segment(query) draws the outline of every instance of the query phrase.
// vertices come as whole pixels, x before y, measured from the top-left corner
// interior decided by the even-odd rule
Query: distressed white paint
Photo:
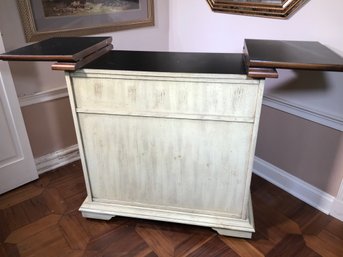
[[[254,230],[251,210],[249,206],[251,174],[264,82],[250,79],[243,75],[164,73],[98,70],[83,70],[67,75],[67,80],[82,162],[87,185],[88,197],[80,209],[85,217],[107,219],[112,216],[119,215],[168,221],[213,227],[221,234],[249,237]]]

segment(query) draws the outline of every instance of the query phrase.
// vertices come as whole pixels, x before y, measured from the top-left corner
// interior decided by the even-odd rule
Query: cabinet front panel
[[[243,207],[243,201],[250,191],[246,186],[247,176],[251,176],[248,170],[248,161],[251,153],[250,144],[253,127],[252,123],[237,123],[229,122],[128,116],[106,115],[79,113],[78,117],[80,125],[93,200],[115,200],[127,202],[148,204],[160,206],[170,206],[198,210],[208,210],[222,212],[228,215],[240,217]]]
[[[153,81],[146,78],[142,79],[102,79],[89,77],[87,78],[78,77],[73,79],[76,105],[79,110],[101,113],[101,112],[108,113],[141,113],[181,114],[210,115],[234,117],[238,120],[241,116],[252,120],[255,114],[256,100],[258,89],[256,84],[221,83],[215,80],[206,82],[202,81],[196,82],[194,78],[192,82],[174,81],[163,81],[163,78]]]

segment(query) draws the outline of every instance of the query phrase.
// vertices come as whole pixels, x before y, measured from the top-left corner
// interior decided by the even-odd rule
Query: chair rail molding
[[[52,153],[47,154],[43,156],[39,157],[35,159],[35,163],[37,168],[38,174],[40,175],[46,172],[63,166],[78,160],[80,159],[79,150],[78,145],[77,144],[64,148]]]
[[[67,97],[68,97],[68,94],[66,86],[62,86],[64,87],[59,87],[34,93],[27,95],[19,96],[19,102],[21,107],[29,106],[30,105],[37,104],[62,98]]]
[[[269,95],[265,95],[263,99],[263,105],[288,113],[319,124],[341,131],[343,131],[343,117],[334,116],[317,110],[312,109],[308,107],[302,106],[296,103],[290,102],[284,99]]]

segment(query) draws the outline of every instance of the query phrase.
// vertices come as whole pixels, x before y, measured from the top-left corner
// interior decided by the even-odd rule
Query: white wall
[[[120,31],[110,34],[114,40],[114,49],[123,50],[162,51],[168,51],[169,47],[169,5],[168,0],[154,0],[155,12],[155,26],[131,30]]]
[[[170,51],[177,51],[241,52],[244,38],[252,38],[296,40],[308,40],[319,41],[343,55],[343,35],[341,27],[343,24],[342,12],[343,8],[343,1],[339,0],[333,0],[327,1],[319,0],[311,0],[290,18],[286,20],[280,19],[263,18],[212,12],[206,1],[192,0],[172,0],[170,3]],[[328,2],[331,4],[324,5]]]

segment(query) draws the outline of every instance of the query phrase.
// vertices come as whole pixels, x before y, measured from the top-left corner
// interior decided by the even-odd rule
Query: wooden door
[[[8,63],[0,60],[0,194],[8,191],[38,178],[38,173],[34,161],[26,130],[12,78]],[[4,47],[0,31],[0,53],[4,53]]]

